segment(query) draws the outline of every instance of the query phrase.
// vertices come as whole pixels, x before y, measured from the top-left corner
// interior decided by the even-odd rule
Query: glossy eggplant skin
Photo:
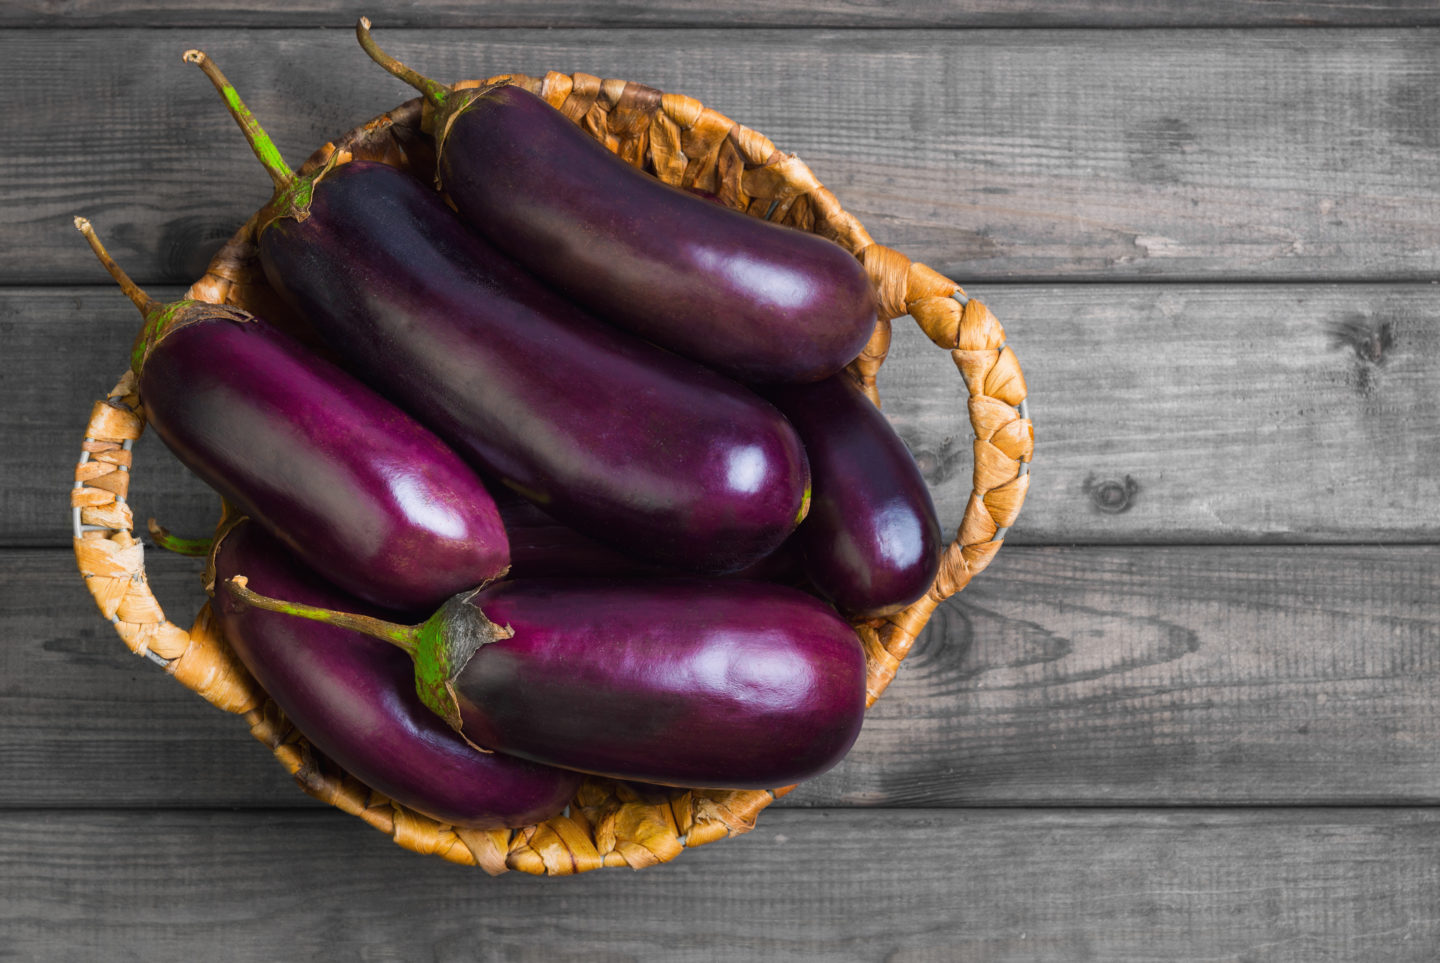
[[[861,351],[876,324],[875,295],[865,270],[852,255],[828,239],[749,216],[695,196],[630,167],[537,96],[517,86],[503,85],[483,93],[456,116],[442,143],[438,160],[441,183],[463,217],[531,272],[615,324],[744,382],[816,381],[838,371]]]
[[[318,749],[370,787],[400,803],[452,826],[482,829],[523,826],[545,820],[562,810],[579,786],[579,775],[497,753],[479,753],[422,703],[415,692],[410,657],[391,644],[352,631],[249,607],[220,590],[213,603],[220,629],[246,667],[286,715]],[[252,522],[243,520],[222,539],[214,555],[216,583],[243,574],[254,588],[297,602],[380,615],[340,593],[300,566],[285,548]]]
[[[865,658],[854,631],[824,603],[797,590],[758,582],[726,580],[668,580],[540,579],[497,583],[468,600],[491,621],[514,630],[513,636],[483,645],[455,677],[463,732],[478,744],[553,765],[663,785],[726,788],[777,788],[821,773],[842,758],[858,735],[865,704]]]
[[[674,568],[635,558],[587,536],[559,522],[520,496],[500,488],[494,494],[510,547],[511,565],[508,577],[518,579],[561,576],[584,577],[663,577],[676,573]]]
[[[639,577],[662,578],[684,577],[690,574],[671,566],[649,562],[625,554],[562,524],[523,498],[505,489],[493,491],[510,546],[511,566],[508,577],[518,579],[564,576],[575,577]],[[796,584],[804,580],[798,553],[791,549],[793,537],[770,554],[725,577]]]
[[[308,219],[277,219],[259,237],[260,260],[271,283],[301,309],[360,377],[404,406],[474,464],[574,528],[638,557],[708,574],[733,571],[769,553],[795,528],[808,500],[808,467],[798,438],[783,416],[752,392],[698,365],[593,319],[545,288],[462,223],[431,188],[393,167],[358,161],[337,168],[315,184]]]
[[[509,565],[508,547],[496,506],[475,472],[426,428],[334,365],[315,357],[294,340],[261,320],[231,321],[233,312],[175,327],[158,341],[141,367],[139,390],[150,424],[181,461],[220,494],[279,537],[310,566],[353,595],[398,611],[430,608],[462,588],[496,577]]]
[[[803,439],[812,469],[813,500],[809,514],[790,541],[803,555],[803,568],[814,586],[842,611],[854,617],[873,617],[893,612],[921,597],[935,579],[943,546],[939,524],[929,490],[910,453],[884,416],[844,374],[814,384],[771,386],[763,392],[788,418]]]

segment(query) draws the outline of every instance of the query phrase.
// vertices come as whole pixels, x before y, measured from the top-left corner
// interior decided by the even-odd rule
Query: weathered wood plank
[[[499,0],[481,5],[427,0],[382,13],[385,25],[393,27],[582,27],[652,26],[781,27],[1084,27],[1115,28],[1155,27],[1370,26],[1423,26],[1440,24],[1440,12],[1426,0],[1385,0],[1375,3],[1298,0],[1196,0],[1159,4],[1142,0],[1088,0],[1059,3],[1036,0],[932,0],[900,4],[858,4],[836,0],[779,0],[733,0],[722,7],[696,0],[665,0],[656,3],[603,5],[575,0]],[[250,26],[256,27],[351,26],[356,16],[352,7],[336,0],[278,3],[254,0],[217,5],[198,0],[118,0],[75,0],[59,5],[51,0],[13,0],[0,8],[0,27],[113,27]]]
[[[1010,547],[986,574],[936,614],[844,764],[781,801],[784,806],[904,806],[1440,803],[1440,558],[1429,548],[1129,548],[1041,549]],[[64,551],[0,552],[0,608],[7,622],[0,674],[0,806],[285,806],[309,804],[239,721],[207,706],[152,665],[130,655],[95,611]],[[198,564],[153,551],[148,559],[152,583],[171,616],[186,625],[200,603]]]
[[[725,959],[872,961],[1259,960],[1302,963],[1360,960],[1431,961],[1440,949],[1440,816],[1433,810],[1177,812],[779,812],[767,814],[753,833],[686,852],[669,865],[639,871],[605,870],[562,881],[507,874],[497,879],[399,849],[354,819],[326,813],[13,813],[0,816],[0,921],[8,952],[24,960],[131,959],[162,963],[212,957],[221,946],[226,960],[316,959],[667,960],[684,963]]]
[[[1432,286],[1311,285],[1241,286],[1072,285],[1040,287],[999,285],[970,288],[1001,317],[1026,370],[1037,437],[1033,488],[1011,541],[1019,543],[1226,541],[1433,540],[1440,534],[1440,483],[1434,470],[1440,425],[1440,288]],[[0,520],[0,544],[50,544],[69,536],[65,495],[85,418],[122,370],[139,315],[108,286],[72,289],[0,289],[0,329],[10,359],[0,373],[14,415],[0,426],[0,475],[10,508]],[[945,529],[958,528],[970,489],[970,430],[953,364],[903,320],[881,382],[887,410],[925,468]],[[217,499],[180,467],[153,435],[137,447],[132,503],[140,523],[153,514],[176,530],[199,533],[215,523]],[[179,288],[155,288],[156,297],[177,297]]]
[[[877,237],[964,282],[1062,278],[1430,279],[1440,273],[1440,133],[1434,117],[1440,81],[1440,33],[1432,30],[1126,31],[746,31],[682,30],[490,30],[385,30],[382,40],[396,53],[438,77],[559,68],[629,78],[698,97],[801,155]],[[70,235],[69,215],[85,211],[102,224],[124,260],[143,281],[190,279],[224,237],[268,196],[267,182],[201,76],[178,59],[186,45],[204,46],[225,66],[293,159],[341,131],[405,99],[407,90],[364,59],[346,31],[26,31],[0,35],[0,113],[17,119],[0,162],[0,283],[62,283],[97,277],[86,250]]]

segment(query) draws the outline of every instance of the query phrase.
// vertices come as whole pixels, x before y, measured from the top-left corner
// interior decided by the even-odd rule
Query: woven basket
[[[779,152],[767,138],[689,99],[625,81],[551,72],[542,79],[506,74],[483,82],[508,80],[536,93],[621,157],[670,183],[708,191],[733,208],[825,236],[843,245],[865,265],[878,291],[880,319],[871,340],[850,368],[877,406],[876,377],[889,348],[892,319],[909,313],[935,344],[949,351],[968,390],[968,409],[975,436],[973,493],[955,541],[945,551],[938,576],[925,597],[891,617],[855,624],[868,659],[867,707],[883,692],[935,607],[990,563],[1024,501],[1033,446],[1023,375],[998,320],[952,281],[873,240],[798,158]],[[364,820],[407,848],[499,874],[508,870],[559,875],[617,866],[640,868],[671,860],[684,849],[748,831],[762,809],[793,786],[767,791],[660,790],[599,778],[587,779],[563,814],[541,824],[514,830],[479,831],[453,828],[403,807],[364,786],[308,744],[248,674],[215,628],[207,603],[188,631],[167,620],[147,584],[142,551],[127,502],[132,446],[146,424],[131,374],[127,372],[89,419],[71,498],[78,566],[97,605],[131,650],[154,661],[213,705],[244,717],[255,737],[269,747],[306,792]],[[391,163],[429,180],[435,167],[432,142],[421,130],[425,109],[416,98],[317,150],[301,170],[310,171],[334,154]],[[241,306],[271,320],[289,313],[267,286],[255,256],[252,218],[222,249],[186,297]]]

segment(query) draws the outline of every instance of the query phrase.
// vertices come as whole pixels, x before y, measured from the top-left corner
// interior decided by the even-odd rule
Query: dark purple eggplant
[[[579,577],[627,577],[642,576],[661,577],[675,572],[674,568],[633,557],[585,535],[551,517],[524,498],[504,488],[497,488],[493,492],[510,548],[511,566],[508,577],[519,579],[562,576]]]
[[[534,94],[510,83],[456,91],[416,73],[378,50],[362,17],[356,33],[368,54],[393,74],[421,91],[432,108],[439,182],[462,216],[525,268],[615,324],[748,383],[814,381],[838,372],[863,349],[876,323],[875,295],[865,269],[849,252],[829,239],[757,218],[703,200],[631,167]]]
[[[421,625],[405,626],[259,596],[236,578],[228,588],[249,604],[364,631],[397,644],[413,656],[419,697],[473,743],[550,765],[663,785],[735,789],[780,787],[817,775],[838,762],[858,735],[865,704],[866,661],[854,631],[824,603],[795,589],[755,582],[724,580],[660,580],[546,579],[506,581],[455,596]]]
[[[543,577],[684,577],[687,573],[674,567],[646,561],[625,554],[562,524],[520,496],[501,488],[493,492],[510,546],[511,566],[509,577],[519,579]],[[725,577],[793,584],[803,580],[798,552],[791,549],[793,537],[771,554]]]
[[[75,220],[101,261],[146,318],[131,358],[147,420],[177,458],[219,493],[282,540],[312,568],[353,595],[398,611],[428,610],[458,590],[501,575],[508,565],[508,546],[496,506],[477,475],[430,431],[336,366],[311,354],[291,337],[238,308],[189,300],[163,305],[146,296],[110,258],[86,220]]]
[[[401,804],[453,826],[482,829],[531,825],[559,813],[578,789],[579,775],[499,753],[479,753],[418,700],[408,658],[393,646],[347,629],[290,618],[245,605],[222,589],[213,606],[220,628],[241,661],[295,726],[322,752],[362,782]],[[295,563],[285,547],[246,519],[221,536],[211,558],[216,585],[242,573],[257,590],[312,605],[366,610]]]
[[[814,586],[844,612],[856,617],[871,617],[892,613],[922,596],[936,577],[942,547],[941,532],[929,490],[911,455],[890,424],[846,374],[813,384],[773,386],[761,392],[785,414],[803,438],[812,472],[813,497],[810,513],[787,545],[796,545],[803,556],[803,568]]]
[[[398,169],[360,160],[296,178],[240,103],[232,87],[202,53],[191,51],[186,58],[201,65],[223,95],[278,187],[257,228],[260,260],[271,283],[294,303],[362,378],[407,408],[477,466],[567,524],[630,554],[699,572],[718,573],[739,569],[774,550],[797,524],[808,506],[808,469],[798,437],[780,414],[754,393],[704,368],[589,317],[529,276],[462,223],[431,188]]]

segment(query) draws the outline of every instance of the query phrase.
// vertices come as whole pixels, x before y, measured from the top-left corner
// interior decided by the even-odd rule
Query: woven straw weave
[[[1025,499],[1033,442],[1022,372],[1002,327],[985,306],[935,271],[875,242],[798,158],[779,152],[767,138],[690,99],[625,81],[551,72],[542,79],[510,74],[458,86],[509,80],[538,94],[628,162],[673,184],[709,191],[730,207],[825,236],[841,244],[864,263],[878,291],[880,321],[851,372],[878,406],[876,377],[889,349],[892,319],[909,313],[937,346],[949,351],[968,390],[968,409],[975,436],[973,493],[956,538],[944,553],[938,577],[925,596],[896,615],[855,625],[868,659],[867,706],[881,695],[937,604],[960,590],[992,560]],[[306,792],[364,820],[405,847],[498,874],[513,869],[534,874],[571,874],[606,866],[639,868],[671,860],[683,850],[752,829],[760,811],[793,786],[769,791],[661,790],[597,778],[587,779],[564,814],[539,825],[513,830],[480,831],[451,828],[407,809],[364,786],[310,746],[248,674],[216,631],[207,604],[188,630],[168,621],[146,583],[142,550],[127,501],[132,445],[146,422],[129,372],[92,412],[72,493],[78,566],[100,609],[132,651],[151,658],[216,707],[244,716],[256,738],[269,747]],[[332,154],[388,162],[429,179],[435,160],[417,98],[317,150],[301,170],[312,170]],[[227,243],[186,297],[237,305],[282,323],[288,312],[267,287],[255,257],[252,219]]]

